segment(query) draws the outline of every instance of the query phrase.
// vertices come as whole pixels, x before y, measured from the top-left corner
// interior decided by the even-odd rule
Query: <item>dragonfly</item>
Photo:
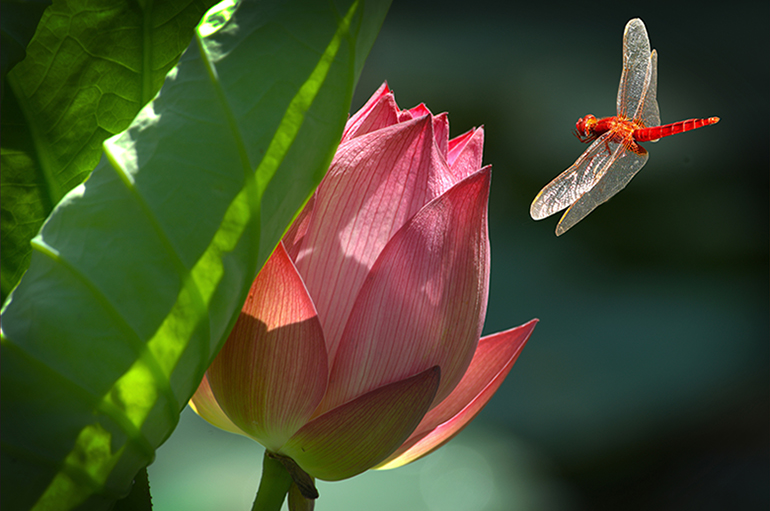
[[[591,144],[575,163],[545,186],[534,199],[530,209],[531,218],[539,220],[568,208],[556,226],[556,235],[560,236],[625,187],[648,160],[648,152],[639,143],[656,142],[661,138],[718,123],[718,117],[685,120],[661,126],[659,108],[656,97],[657,81],[657,52],[651,49],[645,24],[638,18],[627,22],[623,39],[623,69],[616,101],[617,116],[597,119],[592,113],[580,118],[576,123],[575,134],[582,142]]]

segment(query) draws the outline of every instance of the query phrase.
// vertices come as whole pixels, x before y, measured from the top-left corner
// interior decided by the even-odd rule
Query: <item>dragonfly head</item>
[[[593,114],[589,114],[577,120],[575,130],[575,134],[581,141],[586,142],[593,140],[596,136],[593,130],[597,122],[597,118]]]

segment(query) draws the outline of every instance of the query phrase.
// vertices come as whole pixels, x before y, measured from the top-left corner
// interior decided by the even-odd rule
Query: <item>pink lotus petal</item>
[[[351,128],[355,129],[356,127],[360,125],[361,121],[366,118],[371,111],[385,95],[392,94],[386,80],[372,95],[362,107],[352,116],[348,120],[344,129],[342,138],[343,142]]]
[[[460,432],[482,409],[503,382],[530,336],[537,322],[535,319],[519,327],[482,338],[479,343],[478,349],[466,374],[452,393],[436,407],[429,412],[408,440],[376,468],[381,469],[396,468],[420,458],[439,448]]]
[[[301,278],[280,243],[255,280],[243,309],[227,341],[208,371],[208,379],[213,393],[221,407],[236,426],[271,450],[277,450],[293,434],[308,421],[324,394],[328,373],[324,337],[312,301],[306,291]]]
[[[416,118],[421,117],[427,115],[432,116],[431,112],[424,103],[420,103],[420,104],[408,110],[408,111],[412,116],[412,118]]]
[[[410,378],[377,389],[326,413],[313,420],[297,432],[281,449],[279,453],[290,457],[299,464],[302,469],[312,476],[320,479],[333,481],[352,477],[370,468],[385,458],[405,440],[418,424],[432,402],[440,380],[440,371],[438,367],[433,367]]]
[[[414,119],[416,117],[408,110],[403,110],[398,113],[398,122],[401,123],[409,121]]]
[[[455,178],[459,180],[464,178],[481,166],[483,154],[484,134],[483,127],[470,131],[450,141],[447,160],[455,176]]]
[[[435,402],[444,399],[458,383],[470,363],[477,346],[486,310],[489,272],[489,244],[487,232],[487,204],[491,170],[487,166],[456,185],[417,213],[387,245],[368,276],[355,303],[331,369],[329,387],[319,410],[328,410],[383,385],[409,377],[435,365],[441,366],[442,379]]]
[[[244,432],[233,423],[222,410],[212,392],[206,375],[205,374],[195,393],[189,402],[190,407],[201,417],[213,425],[226,431],[247,436]]]
[[[448,148],[447,163],[451,166],[467,144],[468,142],[473,136],[476,130],[474,127],[472,129],[450,140],[448,144]]]
[[[449,122],[447,113],[442,113],[433,117],[434,136],[439,152],[446,161],[447,156],[449,137]],[[473,169],[475,171],[481,168],[480,164]]]
[[[432,121],[428,116],[357,137],[340,146],[330,169],[317,191],[313,211],[304,240],[295,261],[313,299],[323,326],[331,362],[354,300],[370,268],[391,236],[425,204],[442,193],[452,185],[451,172],[435,147]]]
[[[366,103],[347,123],[341,139],[343,143],[353,138],[397,123],[399,110],[396,104],[394,96],[388,87],[386,82],[383,84]]]

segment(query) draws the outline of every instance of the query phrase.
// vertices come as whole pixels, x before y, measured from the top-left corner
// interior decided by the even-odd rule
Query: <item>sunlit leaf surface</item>
[[[125,0],[104,0],[96,3],[84,0],[57,1],[45,11],[25,57],[9,74],[3,93],[2,116],[2,217],[3,255],[1,265],[3,303],[28,266],[31,253],[30,241],[54,207],[67,192],[82,182],[98,163],[102,153],[101,143],[107,138],[126,129],[141,108],[156,95],[169,71],[189,44],[195,27],[214,0],[178,0],[159,2],[137,2]]]
[[[207,37],[196,37],[166,81],[159,96],[140,112],[127,131],[105,142],[105,154],[90,177],[64,197],[34,240],[31,265],[3,309],[2,364],[3,409],[2,482],[4,506],[23,509],[105,508],[128,491],[135,473],[153,459],[154,451],[172,431],[183,408],[232,325],[255,274],[328,166],[345,122],[355,81],[388,6],[360,2],[245,2],[219,30],[209,28]]]

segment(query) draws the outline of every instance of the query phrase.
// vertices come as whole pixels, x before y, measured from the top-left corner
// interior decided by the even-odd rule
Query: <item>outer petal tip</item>
[[[462,380],[449,396],[427,414],[410,438],[387,459],[378,465],[375,469],[389,469],[398,467],[416,460],[436,450],[458,434],[483,408],[503,382],[530,336],[538,320],[534,319],[518,327],[482,338],[469,368]]]
[[[364,106],[349,119],[344,130],[341,142],[342,144],[354,138],[373,131],[389,126],[398,122],[399,116],[399,110],[392,92],[385,81],[376,92],[371,97]]]

